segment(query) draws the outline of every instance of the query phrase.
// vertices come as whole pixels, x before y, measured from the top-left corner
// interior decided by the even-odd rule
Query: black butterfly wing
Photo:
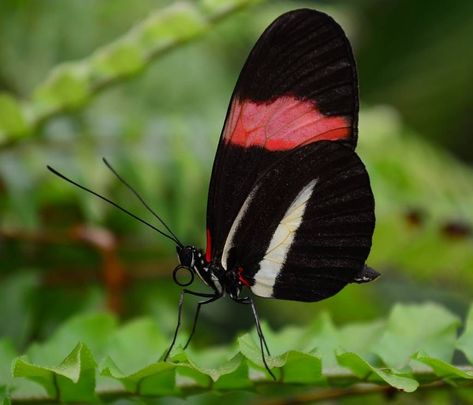
[[[342,142],[349,148],[355,149],[357,137],[358,94],[355,63],[349,42],[340,26],[330,17],[323,13],[307,9],[301,9],[284,14],[274,21],[264,32],[252,50],[242,70],[231,100],[214,163],[209,191],[207,214],[207,260],[220,261],[230,229],[240,209],[258,180],[269,168],[301,146],[325,140]]]
[[[317,301],[335,294],[348,283],[369,281],[377,277],[377,273],[364,267],[369,252],[375,223],[373,196],[367,172],[359,157],[348,147],[339,142],[321,141],[299,148],[288,157],[276,164],[261,177],[241,208],[226,240],[222,257],[222,265],[227,269],[237,269],[241,280],[258,296],[304,301]]]

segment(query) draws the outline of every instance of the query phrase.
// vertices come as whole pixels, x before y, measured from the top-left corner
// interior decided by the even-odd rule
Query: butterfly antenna
[[[135,219],[149,227],[177,244],[182,247],[182,244],[178,240],[167,234],[162,231],[148,222],[140,218],[136,215],[124,208],[120,206],[106,197],[101,195],[82,185],[70,179],[53,168],[47,164],[47,169],[57,176],[70,183],[83,190],[88,192],[93,195],[107,202],[120,210]]]
[[[118,173],[110,164],[106,159],[107,158],[102,158],[104,163],[110,170],[139,200],[150,213],[159,221],[174,238],[177,243],[182,247],[183,245],[169,227],[159,215],[154,211],[134,188],[120,175]]]

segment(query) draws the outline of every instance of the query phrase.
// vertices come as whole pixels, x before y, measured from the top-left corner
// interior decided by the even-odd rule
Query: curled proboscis
[[[181,265],[178,265],[173,271],[173,279],[176,284],[180,286],[184,287],[188,286],[193,283],[194,279],[194,272],[189,267]],[[183,280],[179,280],[182,279],[182,271],[180,270],[185,270],[189,273],[190,279],[186,281],[185,279]],[[177,274],[181,272],[181,275]]]

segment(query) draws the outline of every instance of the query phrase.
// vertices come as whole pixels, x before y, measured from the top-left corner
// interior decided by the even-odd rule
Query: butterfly
[[[266,361],[269,350],[263,334],[252,295],[268,298],[312,302],[322,300],[334,295],[350,283],[365,283],[376,279],[380,274],[365,264],[370,251],[375,224],[374,199],[366,168],[355,152],[358,132],[358,88],[355,61],[350,44],[342,28],[328,15],[311,9],[299,9],[280,15],[263,33],[251,51],[238,79],[232,95],[214,161],[209,189],[207,211],[206,250],[183,244],[163,221],[128,183],[105,161],[107,165],[156,217],[165,229],[158,228],[104,197],[76,183],[49,167],[55,174],[109,202],[175,242],[179,263],[173,272],[174,282],[183,287],[179,302],[178,323],[170,346],[164,357],[166,361],[175,343],[180,324],[184,295],[191,295],[203,298],[197,305],[193,326],[184,349],[194,335],[201,307],[226,296],[238,303],[250,306],[254,317],[264,366],[270,375],[275,378]],[[196,274],[211,292],[194,291],[188,288],[194,280]],[[182,279],[181,271],[187,271],[190,277]]]

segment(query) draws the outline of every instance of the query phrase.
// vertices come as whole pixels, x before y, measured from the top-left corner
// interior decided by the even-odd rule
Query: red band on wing
[[[205,258],[208,263],[209,262],[211,261],[211,235],[209,230],[207,228],[206,234],[207,240]]]
[[[256,103],[248,100],[242,101],[237,99],[233,101],[229,118],[224,131],[225,142],[245,147],[260,146],[268,150],[289,150],[301,145],[323,140],[336,140],[348,138],[351,133],[351,123],[346,117],[336,116],[326,116],[319,112],[312,101],[304,101],[288,96],[283,96],[270,103]]]

